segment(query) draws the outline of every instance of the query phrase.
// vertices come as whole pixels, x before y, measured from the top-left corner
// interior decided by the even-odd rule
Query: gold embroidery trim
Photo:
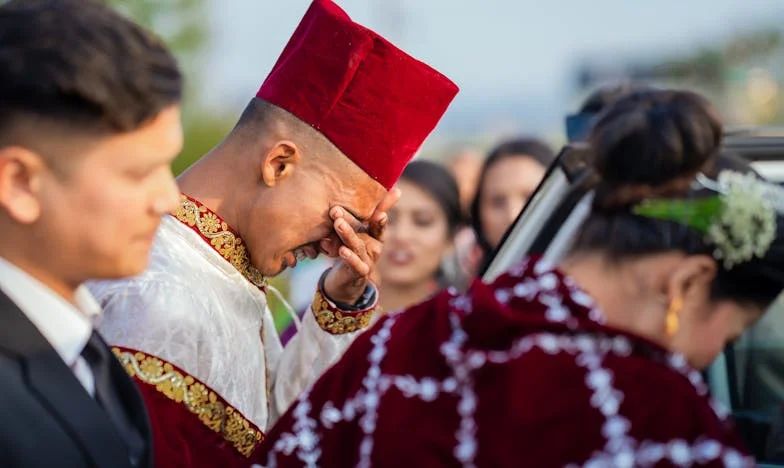
[[[351,312],[340,311],[326,299],[319,289],[317,289],[312,305],[312,311],[317,322],[321,328],[329,333],[336,335],[350,333],[367,327],[370,323],[377,308],[373,307],[365,311]]]
[[[220,433],[225,440],[232,444],[239,453],[246,457],[250,456],[263,438],[262,432],[256,428],[234,408],[223,402],[219,396],[193,377],[179,372],[169,363],[140,352],[131,352],[113,348],[114,353],[124,366],[129,375],[155,387],[158,391],[177,403],[182,403],[191,413],[195,414],[204,425],[215,432]]]
[[[247,279],[259,288],[267,288],[267,279],[251,263],[245,246],[241,238],[235,234],[223,220],[205,206],[196,203],[184,195],[181,195],[180,204],[172,213],[178,220],[192,228],[196,228],[199,232],[222,257],[228,261]]]

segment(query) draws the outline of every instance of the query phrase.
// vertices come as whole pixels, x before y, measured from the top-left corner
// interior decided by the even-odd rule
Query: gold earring
[[[671,302],[666,315],[666,333],[668,337],[674,336],[677,332],[679,328],[679,314],[682,308],[682,301],[680,297],[675,297]]]

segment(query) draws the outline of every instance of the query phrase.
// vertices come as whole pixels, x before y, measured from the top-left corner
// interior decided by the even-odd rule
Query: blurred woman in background
[[[453,248],[454,236],[461,223],[460,199],[457,183],[447,169],[429,161],[414,161],[406,167],[397,186],[402,190],[402,197],[389,212],[389,223],[387,228],[385,246],[377,268],[380,283],[379,297],[383,310],[388,312],[421,302],[441,288],[450,285],[450,278],[446,278],[442,266],[445,257]]]
[[[471,207],[471,217],[478,245],[482,250],[484,262],[499,244],[503,236],[527,202],[538,186],[555,155],[549,146],[537,139],[519,139],[503,143],[490,152],[483,166],[474,200]]]

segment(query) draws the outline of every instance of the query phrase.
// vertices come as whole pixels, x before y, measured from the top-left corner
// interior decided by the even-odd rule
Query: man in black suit
[[[152,465],[149,422],[138,390],[93,327],[101,311],[82,283],[89,278],[122,278],[142,272],[147,265],[150,246],[161,217],[176,205],[179,196],[169,166],[183,146],[179,109],[182,88],[181,77],[176,61],[160,41],[106,6],[91,0],[13,0],[0,6],[0,253],[0,467],[131,467]]]

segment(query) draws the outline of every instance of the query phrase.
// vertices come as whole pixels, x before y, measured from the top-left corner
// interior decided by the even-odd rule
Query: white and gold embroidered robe
[[[183,204],[177,212],[195,207],[203,218],[203,230],[212,231],[212,245],[193,228],[195,220],[168,216],[163,221],[152,248],[150,265],[142,275],[127,280],[95,282],[89,287],[103,307],[104,313],[99,330],[112,346],[143,352],[172,364],[203,383],[264,432],[306,386],[310,384],[341,355],[359,331],[342,332],[366,326],[372,315],[372,309],[351,317],[347,327],[345,317],[331,313],[325,303],[316,314],[327,319],[316,321],[312,308],[305,314],[300,331],[283,349],[264,293],[242,274],[245,251],[240,239],[223,238],[215,243],[216,236],[235,236],[216,215],[183,197]],[[317,293],[315,303],[324,302]]]

